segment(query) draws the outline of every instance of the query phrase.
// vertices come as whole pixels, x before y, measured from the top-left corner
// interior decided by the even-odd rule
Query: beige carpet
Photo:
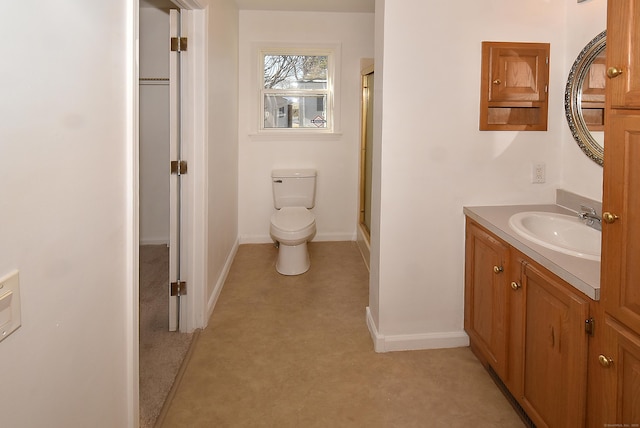
[[[140,412],[140,428],[147,428],[153,427],[160,412],[191,342],[192,334],[168,332],[168,249],[166,245],[146,245],[140,247]]]
[[[311,270],[301,276],[287,277],[276,274],[274,267],[277,251],[272,245],[241,245],[209,324],[201,333],[164,421],[163,427],[489,427],[523,427],[522,422],[468,348],[375,354],[365,321],[365,308],[368,304],[368,273],[355,244],[351,242],[310,243]]]

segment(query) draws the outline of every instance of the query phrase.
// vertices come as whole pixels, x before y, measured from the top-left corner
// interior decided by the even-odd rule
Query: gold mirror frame
[[[590,67],[596,57],[604,51],[606,47],[606,30],[599,34],[586,45],[580,53],[574,63],[570,71],[567,81],[565,92],[565,113],[569,127],[574,138],[581,149],[588,157],[601,166],[603,165],[604,147],[593,137],[586,124],[582,112],[581,104],[583,83]]]

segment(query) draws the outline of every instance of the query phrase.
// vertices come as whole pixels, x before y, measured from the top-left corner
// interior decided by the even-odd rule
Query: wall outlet
[[[532,165],[531,176],[531,183],[545,183],[546,179],[545,168],[545,164],[543,163],[533,163]]]

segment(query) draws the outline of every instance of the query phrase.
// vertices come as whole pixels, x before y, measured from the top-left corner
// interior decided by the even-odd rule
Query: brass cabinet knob
[[[622,69],[615,67],[609,67],[606,72],[608,77],[610,78],[614,78],[617,77],[623,73]]]
[[[493,269],[494,273],[498,274],[502,272],[504,271],[502,270],[504,270],[502,266],[494,266]]]
[[[513,290],[517,290],[521,288],[521,285],[518,283],[514,281],[515,282],[511,282],[511,287]]]
[[[499,79],[495,79],[493,82],[494,85],[499,85],[501,84],[501,80]]]
[[[600,364],[604,367],[609,367],[613,364],[613,360],[601,354],[598,358]]]
[[[615,222],[619,217],[616,215],[609,212],[605,212],[602,214],[602,218],[605,222],[610,224]]]

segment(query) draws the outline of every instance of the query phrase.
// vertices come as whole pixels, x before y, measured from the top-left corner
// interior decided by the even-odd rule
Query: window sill
[[[342,139],[343,134],[339,132],[314,132],[296,131],[294,132],[275,132],[253,133],[248,134],[250,139],[256,141],[298,141],[302,140],[307,141],[334,141]]]

